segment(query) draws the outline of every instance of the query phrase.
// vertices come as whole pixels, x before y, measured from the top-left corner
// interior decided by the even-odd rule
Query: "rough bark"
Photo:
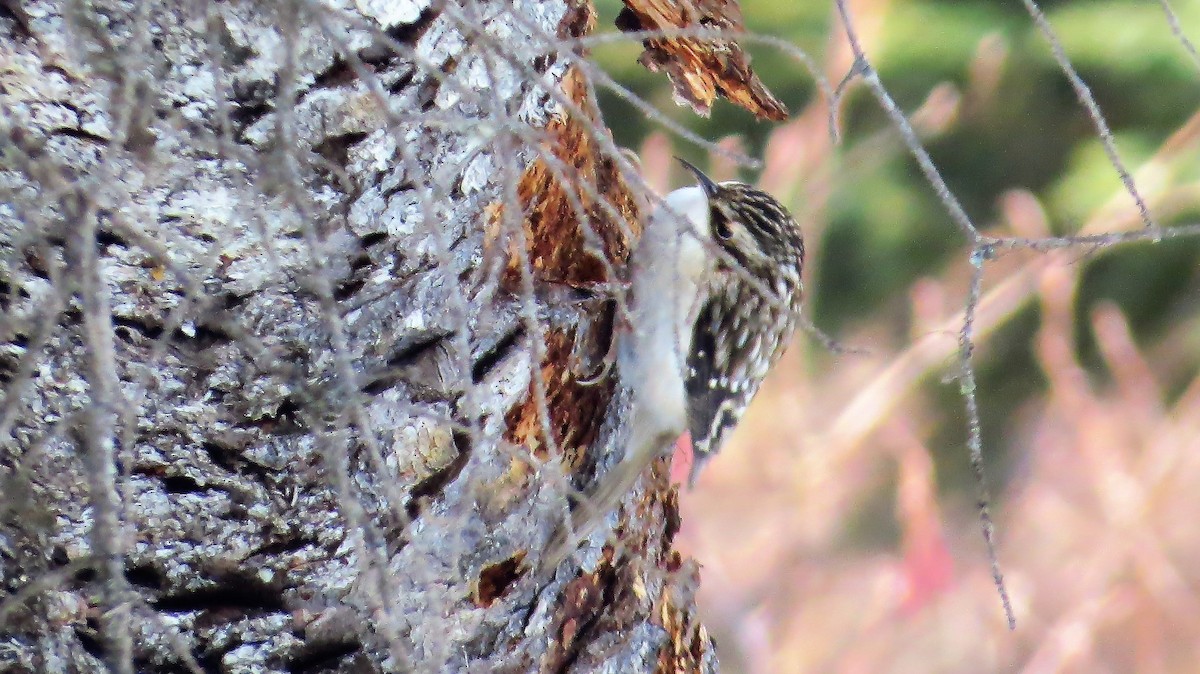
[[[586,81],[554,43],[591,29],[591,5],[548,0],[434,6],[421,2],[80,2],[0,1],[0,480],[0,670],[11,672],[711,671],[714,646],[694,616],[696,567],[668,549],[678,515],[661,463],[569,564],[541,569],[542,550],[569,510],[568,494],[591,484],[620,457],[624,395],[612,382],[580,387],[572,360],[603,351],[608,307],[581,291],[612,281],[636,232],[638,207],[603,129],[596,126]]]

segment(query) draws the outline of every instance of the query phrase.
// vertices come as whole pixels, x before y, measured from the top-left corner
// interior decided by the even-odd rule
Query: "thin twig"
[[[41,574],[27,583],[18,590],[0,601],[0,625],[5,625],[10,615],[39,594],[57,587],[82,570],[90,568],[95,564],[95,559],[91,557],[85,557],[73,560],[66,564]]]
[[[1084,106],[1095,128],[1110,162],[1117,172],[1126,190],[1135,201],[1144,226],[1149,229],[1159,228],[1137,187],[1131,174],[1120,157],[1112,134],[1105,118],[1094,98],[1090,89],[1078,74],[1064,50],[1061,43],[1045,15],[1033,0],[1021,0],[1049,44],[1054,58],[1062,71],[1067,77],[1078,99]]]
[[[960,370],[959,374],[960,390],[964,398],[968,420],[968,445],[971,466],[975,476],[979,494],[978,509],[994,583],[1000,597],[1010,631],[1016,628],[1016,620],[1000,566],[995,541],[995,529],[990,513],[990,498],[986,479],[982,449],[982,432],[977,397],[976,377],[973,363],[975,310],[981,298],[984,264],[992,255],[992,247],[985,245],[974,247],[971,257],[973,268],[965,314],[959,338]]]
[[[867,57],[858,36],[845,0],[836,0],[836,5],[857,66],[850,71],[858,70],[885,112],[899,131],[906,145],[942,203],[949,213],[953,221],[972,244],[978,243],[981,236],[955,195],[951,191],[920,141],[911,125],[882,83]]]
[[[94,513],[90,542],[101,571],[104,612],[102,621],[104,633],[111,649],[109,663],[120,674],[133,674],[133,644],[128,615],[128,585],[124,574],[125,556],[121,510],[122,502],[118,489],[116,460],[120,410],[124,409],[118,377],[112,318],[106,280],[100,269],[96,248],[96,211],[93,202],[80,192],[73,217],[78,230],[73,238],[72,265],[80,274],[77,284],[82,306],[90,405],[85,414],[84,429],[76,429],[89,483],[89,499]]]
[[[328,336],[336,374],[337,403],[341,406],[334,434],[322,434],[323,456],[332,464],[331,481],[338,495],[338,504],[346,519],[347,529],[355,544],[364,590],[362,594],[376,619],[371,622],[383,635],[391,656],[407,670],[411,669],[407,641],[400,636],[400,618],[390,610],[392,592],[388,584],[387,563],[373,526],[353,488],[350,470],[350,420],[358,430],[357,436],[367,448],[369,457],[382,477],[385,464],[372,426],[361,401],[357,374],[351,361],[349,341],[337,308],[331,276],[327,268],[324,242],[317,232],[315,212],[306,206],[299,163],[295,155],[294,94],[296,83],[299,18],[304,13],[299,0],[291,0],[281,12],[283,21],[284,57],[279,77],[276,125],[282,185],[302,224],[301,229],[309,254],[312,271],[309,282],[317,298],[324,329]],[[393,512],[404,510],[398,505],[400,497],[391,481],[383,480]]]
[[[1192,41],[1188,38],[1183,29],[1178,17],[1167,0],[1158,0],[1165,14],[1172,33],[1181,44],[1198,68],[1200,68],[1200,55]]]

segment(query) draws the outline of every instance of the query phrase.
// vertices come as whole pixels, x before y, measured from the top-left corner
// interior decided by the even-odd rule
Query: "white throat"
[[[690,186],[677,189],[669,193],[664,200],[669,207],[687,219],[699,237],[706,239],[710,237],[710,210],[708,197],[700,186]]]

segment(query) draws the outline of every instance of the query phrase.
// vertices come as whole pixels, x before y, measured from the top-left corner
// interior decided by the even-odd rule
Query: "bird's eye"
[[[711,214],[713,225],[713,232],[717,239],[724,241],[728,240],[732,237],[733,233],[728,220],[714,208]]]

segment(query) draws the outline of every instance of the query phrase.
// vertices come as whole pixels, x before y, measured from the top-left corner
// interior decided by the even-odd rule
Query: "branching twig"
[[[1111,131],[1090,90],[1076,72],[1044,14],[1033,0],[1023,0],[1028,11],[1050,45],[1056,62],[1069,81],[1095,127],[1110,162],[1119,175],[1127,193],[1134,199],[1144,226],[1143,231],[1037,239],[988,237],[981,234],[965,213],[947,186],[903,114],[882,84],[864,52],[845,0],[835,0],[855,61],[853,67],[834,91],[834,109],[849,81],[860,74],[901,135],[906,145],[955,223],[971,243],[971,286],[966,299],[959,339],[960,363],[960,383],[968,417],[968,447],[980,494],[979,510],[993,575],[1010,628],[1015,627],[1015,619],[995,551],[994,528],[989,509],[989,497],[983,468],[982,443],[974,368],[972,362],[975,313],[982,298],[982,276],[984,267],[999,249],[1025,248],[1043,251],[1071,247],[1091,246],[1103,248],[1134,241],[1159,241],[1165,238],[1200,235],[1200,226],[1194,225],[1163,229],[1156,224],[1129,171],[1119,157]],[[1195,60],[1196,55],[1166,2],[1161,0],[1175,33]]]
[[[904,142],[954,222],[972,244],[978,243],[981,235],[947,185],[904,114],[900,109],[882,83],[863,49],[845,0],[836,0],[836,5],[855,60],[851,73],[858,71],[903,138]]]

